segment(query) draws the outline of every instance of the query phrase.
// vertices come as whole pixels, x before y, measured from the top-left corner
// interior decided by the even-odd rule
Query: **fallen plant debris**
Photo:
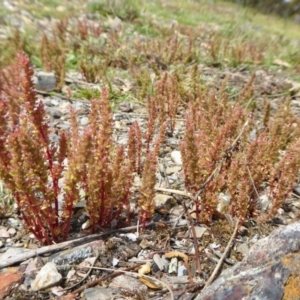
[[[223,274],[229,274],[228,279],[235,287],[231,295],[255,296],[254,286],[264,292],[267,280],[273,283],[275,299],[281,299],[283,295],[298,295],[291,288],[298,274],[292,266],[298,262],[297,249],[290,241],[298,238],[299,226],[300,113],[298,84],[299,60],[292,41],[270,33],[270,39],[265,39],[266,29],[254,29],[255,25],[230,23],[233,27],[229,29],[225,22],[233,22],[232,15],[237,8],[220,3],[208,4],[202,0],[201,7],[211,18],[222,8],[221,24],[203,23],[195,14],[200,4],[193,0],[184,5],[178,1],[158,1],[150,5],[139,1],[106,1],[77,3],[70,7],[68,2],[44,5],[47,9],[34,7],[44,2],[25,0],[21,4],[10,0],[0,5],[0,12],[5,11],[12,21],[5,16],[1,19],[0,40],[1,53],[0,90],[0,299],[13,299],[216,299],[219,294],[211,288],[216,285],[222,295],[227,293],[227,284]],[[250,293],[238,288],[234,273],[241,265],[250,273],[243,285]],[[275,283],[267,266],[274,263],[279,272],[291,273]],[[252,275],[253,255],[270,259],[262,262],[259,275]],[[277,253],[276,259],[265,249],[259,250],[264,237]],[[283,242],[289,245],[284,253],[280,248]],[[277,233],[269,235],[275,227],[279,227]],[[231,18],[225,17],[228,9]]]

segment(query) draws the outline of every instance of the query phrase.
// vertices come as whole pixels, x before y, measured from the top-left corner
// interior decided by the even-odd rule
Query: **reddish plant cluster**
[[[60,133],[59,146],[51,146],[48,131],[48,125],[45,121],[45,111],[42,102],[38,100],[32,82],[33,70],[26,55],[21,54],[14,65],[1,72],[0,129],[1,133],[0,148],[0,177],[13,194],[27,226],[37,239],[47,244],[58,241],[68,227],[66,223],[62,224],[58,215],[59,206],[58,196],[61,191],[58,182],[64,169],[63,164],[67,151],[67,139],[64,133]]]
[[[173,134],[178,106],[182,99],[176,77],[165,73],[155,86],[155,93],[153,97],[148,97],[148,110],[149,118],[145,132],[142,132],[138,122],[134,122],[129,130],[127,145],[115,145],[113,137],[113,116],[109,101],[108,89],[103,88],[100,99],[92,99],[88,125],[80,132],[75,111],[70,111],[71,127],[69,132],[60,132],[58,143],[51,143],[46,115],[43,104],[38,98],[32,82],[33,70],[26,55],[20,53],[15,64],[0,72],[0,177],[15,198],[27,228],[44,244],[66,240],[69,232],[74,207],[83,194],[93,231],[100,227],[109,227],[117,223],[130,221],[130,194],[134,174],[142,175],[142,181],[138,203],[140,210],[140,220],[144,224],[151,218],[155,207],[153,200],[156,180],[157,157],[168,125]],[[195,195],[198,220],[210,222],[214,213],[220,210],[220,193],[226,194],[231,199],[226,210],[233,216],[238,216],[241,221],[254,212],[259,195],[265,184],[269,185],[272,207],[261,219],[274,215],[289,193],[300,168],[300,131],[299,121],[291,113],[287,102],[278,111],[276,115],[270,118],[270,105],[265,104],[265,115],[261,118],[259,128],[254,120],[254,112],[250,112],[243,106],[252,96],[253,75],[249,82],[234,101],[230,100],[226,91],[226,79],[218,92],[210,86],[205,89],[193,88],[190,101],[186,101],[186,129],[180,147],[182,155],[186,189]]]
[[[186,115],[186,131],[180,146],[183,159],[183,166],[185,174],[185,187],[197,197],[196,204],[198,220],[210,222],[214,213],[220,210],[220,193],[228,195],[230,199],[227,212],[234,216],[239,216],[241,221],[254,212],[263,185],[268,184],[271,190],[270,197],[272,204],[272,209],[268,212],[268,216],[274,215],[276,211],[284,202],[292,188],[300,167],[300,150],[299,146],[300,140],[299,122],[290,111],[287,102],[282,106],[270,121],[268,117],[269,111],[268,109],[263,120],[264,128],[258,130],[249,113],[241,104],[245,102],[245,98],[250,98],[251,94],[251,81],[241,93],[239,98],[235,101],[229,101],[227,93],[225,93],[224,84],[219,93],[208,89],[198,97],[196,101],[189,104]],[[284,156],[279,155],[281,151],[287,152]]]
[[[1,72],[0,103],[0,177],[14,196],[26,225],[39,241],[45,244],[49,244],[67,239],[70,228],[70,224],[75,204],[79,201],[83,192],[86,203],[86,209],[90,217],[93,232],[100,226],[110,226],[121,220],[129,222],[129,198],[134,172],[141,173],[141,133],[138,124],[134,123],[130,129],[128,146],[116,146],[113,140],[113,117],[108,98],[108,90],[103,88],[100,99],[91,100],[91,110],[89,116],[89,125],[80,133],[75,112],[71,109],[71,132],[60,132],[59,141],[55,146],[51,141],[49,135],[49,126],[46,121],[46,115],[43,104],[38,98],[32,82],[33,71],[27,56],[20,53],[15,64]],[[147,171],[143,180],[143,186],[152,186],[155,173],[156,159],[164,132],[163,126],[159,138],[145,163]],[[149,198],[138,201],[143,211],[141,215],[143,221],[148,220],[151,214],[151,209],[146,217],[143,209],[147,209]]]

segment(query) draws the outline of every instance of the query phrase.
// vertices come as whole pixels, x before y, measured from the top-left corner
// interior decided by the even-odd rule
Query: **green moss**
[[[72,97],[75,99],[85,99],[90,100],[95,98],[99,98],[101,93],[100,92],[99,90],[93,89],[78,89],[73,95]]]

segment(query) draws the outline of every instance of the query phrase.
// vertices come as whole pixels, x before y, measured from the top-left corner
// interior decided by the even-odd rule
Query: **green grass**
[[[129,41],[140,35],[152,40],[161,41],[161,45],[166,48],[155,54],[161,62],[166,63],[168,70],[174,70],[178,64],[202,63],[219,68],[223,68],[227,66],[238,67],[245,64],[254,70],[257,66],[273,69],[283,68],[273,63],[275,59],[279,59],[290,64],[290,68],[284,69],[294,78],[298,78],[300,74],[300,27],[291,20],[283,19],[276,16],[262,14],[251,8],[242,7],[230,2],[202,0],[155,0],[151,1],[133,0],[119,0],[79,1],[74,2],[53,0],[43,0],[37,1],[29,0],[18,7],[18,12],[22,9],[27,10],[35,17],[39,19],[62,19],[73,16],[72,23],[80,13],[93,13],[93,19],[103,24],[107,17],[119,17],[122,21],[122,29],[117,40],[118,46],[114,46],[109,53],[111,60],[129,60],[130,54],[138,69],[146,66],[145,52],[141,55],[135,51],[134,46]],[[44,30],[37,30],[36,25],[23,23],[21,38],[15,39],[11,37],[0,40],[0,47],[2,54],[0,60],[1,66],[8,64],[12,59],[19,41],[24,41],[24,49],[30,56],[33,63],[38,67],[43,67],[39,52],[39,40],[38,35]],[[65,46],[66,59],[65,70],[78,70],[78,63],[81,57],[89,57],[90,53],[86,52],[85,48],[93,47],[101,50],[105,45],[106,39],[92,38],[88,41],[81,41],[84,45],[78,52],[72,48],[79,36],[69,35]],[[178,35],[180,43],[184,44],[184,40],[188,35],[194,41],[201,40],[195,45],[194,54],[191,60],[168,62],[168,56],[171,50],[165,40],[172,35]],[[236,54],[243,43],[254,44],[258,51],[263,52],[264,59],[257,64],[247,53],[241,60]],[[220,46],[214,59],[208,49],[215,39],[220,39]],[[11,13],[0,3],[0,15]],[[109,82],[112,77],[110,73],[116,73],[109,67],[107,77]],[[152,67],[153,71],[158,75],[162,72]],[[206,45],[205,51],[200,47]],[[101,56],[101,60],[105,61],[105,57]],[[118,68],[117,75],[122,71]],[[151,54],[156,49],[150,49]],[[52,21],[47,29],[51,28]]]

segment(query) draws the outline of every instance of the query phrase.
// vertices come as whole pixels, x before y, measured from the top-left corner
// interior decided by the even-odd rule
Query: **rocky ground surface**
[[[15,209],[0,220],[0,299],[6,299],[158,299],[199,300],[218,299],[299,299],[300,233],[299,213],[300,205],[300,184],[296,181],[293,192],[276,216],[266,223],[259,224],[255,218],[244,223],[235,234],[235,224],[233,220],[216,217],[211,226],[195,223],[195,235],[181,203],[189,198],[184,191],[182,164],[178,145],[184,131],[183,112],[178,115],[174,136],[168,138],[162,148],[157,173],[157,180],[155,200],[157,211],[152,224],[144,231],[139,231],[137,226],[118,230],[106,230],[95,235],[90,235],[88,218],[83,212],[84,203],[79,203],[74,212],[71,234],[67,242],[43,248],[28,231],[24,229],[23,222]],[[88,100],[70,98],[60,94],[51,94],[55,87],[55,75],[36,69],[34,80],[40,99],[44,102],[51,128],[51,139],[56,143],[59,130],[66,130],[70,129],[69,116],[70,107],[74,108],[78,116],[79,123],[82,128],[86,126],[90,106]],[[286,98],[287,91],[292,95],[291,108],[300,118],[300,101],[299,84],[287,78],[284,71],[270,70],[258,68],[253,86],[257,102],[261,104],[266,94],[272,101],[272,107],[274,111]],[[133,121],[138,121],[143,129],[147,119],[144,104],[125,101],[116,106],[114,117],[115,137],[116,143],[124,144],[127,140],[127,130]],[[248,82],[253,72],[246,67],[231,67],[220,69],[204,65],[198,65],[206,82],[213,82],[217,87],[227,75],[229,84],[238,93]],[[76,84],[101,89],[100,84],[87,84],[77,72],[69,72],[65,82],[71,90]],[[134,88],[134,83],[115,76],[113,83],[115,88],[129,91]],[[259,199],[262,212],[271,204],[266,194]],[[195,245],[200,250],[199,265],[195,254]],[[216,280],[211,283],[209,279],[216,268]],[[138,189],[141,182],[137,175],[134,189]],[[193,218],[193,210],[189,211]]]

